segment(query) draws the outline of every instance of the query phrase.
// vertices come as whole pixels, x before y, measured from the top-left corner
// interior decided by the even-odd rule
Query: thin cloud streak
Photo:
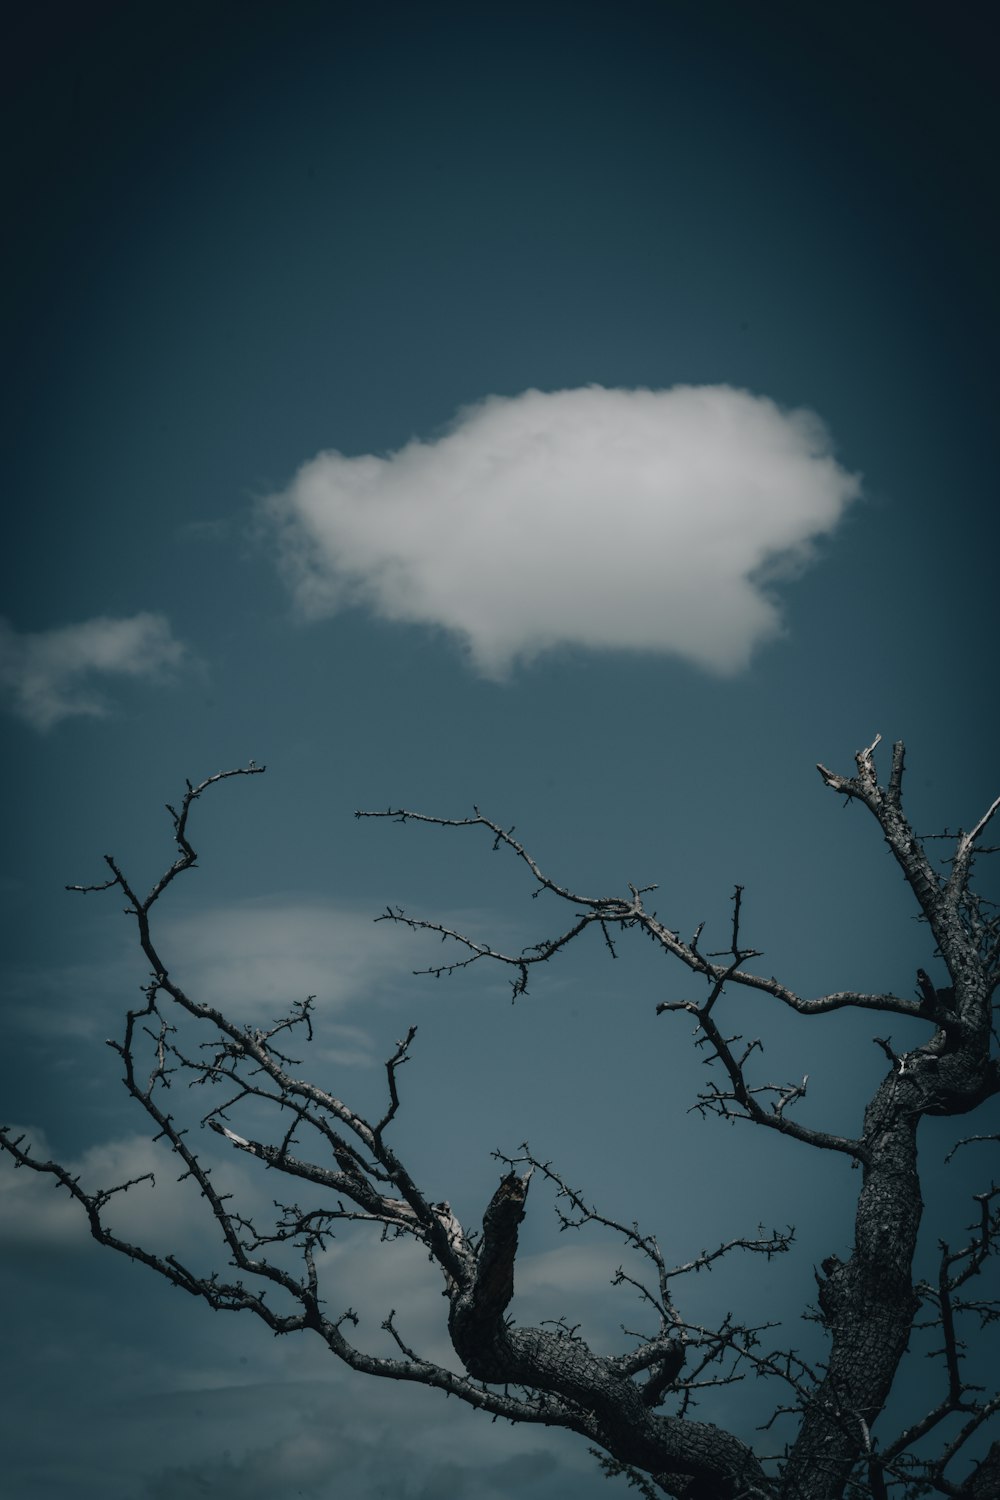
[[[515,664],[560,646],[669,653],[713,673],[732,674],[744,668],[757,648],[784,629],[774,584],[809,565],[818,539],[833,532],[861,485],[835,461],[822,421],[809,411],[784,411],[769,399],[726,386],[625,390],[594,386],[548,393],[531,389],[513,398],[492,397],[460,411],[445,435],[430,443],[414,440],[386,458],[324,452],[302,467],[286,490],[262,502],[263,515],[277,533],[281,568],[303,617],[317,619],[360,604],[386,620],[440,627],[460,638],[479,674],[503,680]]]
[[[390,923],[372,921],[377,899],[367,907],[299,897],[273,896],[237,903],[211,903],[182,915],[170,915],[160,923],[158,945],[181,985],[195,1000],[213,1005],[241,1024],[266,1024],[289,1013],[294,1004],[314,994],[316,1042],[310,1053],[312,1060],[365,1068],[384,1060],[365,1022],[373,1006],[393,1003],[428,954],[420,936]],[[130,935],[92,961],[46,967],[9,965],[0,971],[8,1001],[8,1022],[25,1035],[92,1038],[115,1024],[145,975],[145,962]]]
[[[178,1163],[168,1147],[142,1134],[130,1134],[93,1145],[65,1164],[88,1193],[132,1182],[128,1191],[116,1194],[104,1211],[104,1220],[114,1232],[133,1242],[164,1253],[203,1247],[210,1214],[195,1183],[178,1173]],[[5,1153],[0,1159],[0,1247],[31,1250],[56,1249],[68,1252],[88,1251],[92,1243],[85,1213],[52,1176],[18,1168]],[[199,1155],[208,1162],[223,1190],[238,1193],[245,1211],[267,1208],[270,1202],[259,1177],[243,1160],[224,1148],[206,1150],[200,1146]],[[32,1125],[10,1127],[13,1138],[24,1137],[24,1146],[35,1160],[62,1159],[50,1146],[44,1130]]]
[[[181,662],[186,648],[173,637],[169,622],[163,615],[143,612],[130,617],[117,618],[102,616],[36,633],[18,633],[6,620],[0,619],[0,689],[11,711],[34,729],[45,732],[67,717],[82,716],[101,717],[109,712],[108,703],[95,686],[95,677],[157,678]]]
[[[269,898],[197,911],[163,923],[162,951],[176,955],[174,970],[189,993],[241,1021],[266,1022],[287,1014],[295,1002],[316,995],[316,1022],[322,1029],[328,1017],[391,997],[406,982],[424,950],[416,936],[390,923],[374,923],[370,909],[342,906],[323,900]],[[370,1061],[368,1032],[354,1025],[340,1025],[334,1034],[346,1054],[338,1060],[364,1064]]]

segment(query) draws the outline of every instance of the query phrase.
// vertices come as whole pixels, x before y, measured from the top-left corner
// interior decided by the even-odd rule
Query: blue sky
[[[36,5],[15,31],[5,86],[12,232],[4,246],[6,522],[0,637],[6,787],[4,1115],[102,1183],[151,1160],[104,1043],[144,976],[115,900],[67,896],[64,883],[99,879],[106,850],[147,883],[173,854],[163,804],[200,777],[255,757],[268,775],[215,789],[193,824],[202,864],[161,912],[163,945],[190,982],[254,1021],[313,991],[324,1015],[314,1067],[361,1107],[377,1107],[382,1061],[411,1021],[421,1028],[404,1086],[404,1145],[431,1185],[473,1223],[496,1185],[490,1151],[529,1141],[610,1212],[656,1232],[675,1260],[764,1223],[796,1223],[801,1245],[778,1269],[744,1263],[690,1288],[699,1317],[743,1299],[802,1331],[814,1263],[850,1235],[850,1169],[687,1113],[701,1075],[684,1025],[654,1009],[685,980],[643,952],[569,954],[511,1008],[501,974],[414,979],[436,953],[372,918],[390,901],[518,946],[554,925],[513,867],[469,834],[354,820],[353,810],[399,804],[461,817],[475,804],[519,833],[548,871],[584,892],[659,881],[659,911],[684,932],[705,918],[724,940],[733,883],[745,885],[745,930],[771,969],[802,992],[910,987],[931,956],[875,829],[822,788],[815,762],[843,770],[876,733],[908,741],[910,812],[921,831],[971,823],[999,791],[993,690],[997,286],[990,255],[996,119],[977,9],[947,30],[931,7],[683,4],[342,5]],[[347,1376],[320,1350],[182,1304],[181,1294],[95,1247],[47,1184],[3,1174],[2,1245],[15,1390],[2,1406],[7,1470],[24,1500],[314,1496],[556,1500],[609,1493],[582,1442],[499,1428],[429,1394]],[[811,1075],[806,1119],[849,1130],[885,1065],[863,1020],[797,1020],[758,1009],[775,1072]],[[540,1191],[525,1223],[521,1316],[579,1315],[600,1344],[632,1313],[606,1284],[621,1251],[598,1238],[559,1239]],[[435,1349],[442,1303],[414,1259],[344,1242],[332,1272],[374,1332],[392,1304]],[[991,1174],[984,1146],[943,1174],[944,1128],[926,1131],[927,1244],[965,1222],[967,1197]],[[197,1206],[166,1181],[132,1212],[202,1254],[209,1239]],[[764,1397],[736,1388],[703,1414],[751,1433]],[[254,1202],[253,1172],[220,1161]]]

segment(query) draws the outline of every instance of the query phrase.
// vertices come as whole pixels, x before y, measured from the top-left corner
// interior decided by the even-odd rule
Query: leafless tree
[[[453,820],[397,809],[357,815],[477,829],[526,867],[536,887],[565,903],[571,913],[564,930],[520,952],[506,953],[447,926],[390,908],[383,917],[458,945],[458,957],[425,972],[445,974],[487,961],[508,967],[515,995],[525,992],[530,973],[595,926],[612,951],[620,934],[639,930],[691,973],[701,996],[658,1006],[691,1018],[712,1066],[695,1108],[786,1135],[810,1151],[844,1153],[860,1169],[853,1249],[846,1262],[831,1254],[817,1274],[822,1356],[815,1363],[767,1344],[764,1330],[728,1315],[709,1328],[685,1320],[679,1278],[736,1251],[772,1257],[789,1249],[791,1230],[735,1239],[684,1264],[669,1265],[653,1235],[600,1214],[554,1167],[524,1148],[502,1161],[504,1172],[476,1230],[462,1225],[447,1202],[431,1201],[388,1138],[400,1135],[398,1074],[416,1033],[412,1027],[386,1062],[386,1103],[380,1119],[366,1119],[330,1091],[304,1080],[286,1050],[291,1032],[312,1038],[313,996],[265,1029],[250,1028],[182,991],[153,940],[152,910],[174,881],[196,863],[187,827],[194,802],[218,782],[264,768],[225,771],[188,788],[172,818],[178,857],[143,899],[111,856],[107,882],[73,889],[121,891],[151,971],[142,1006],[127,1013],[122,1040],[110,1042],[122,1061],[125,1085],[198,1187],[225,1240],[232,1274],[201,1274],[172,1253],[165,1256],[121,1238],[108,1225],[107,1206],[133,1182],[89,1189],[56,1161],[40,1161],[8,1128],[0,1141],[19,1166],[50,1176],[80,1204],[94,1237],[219,1310],[249,1310],[278,1335],[309,1329],[347,1366],[366,1374],[434,1387],[498,1418],[565,1428],[588,1439],[608,1474],[624,1476],[643,1493],[695,1500],[829,1500],[942,1495],[978,1500],[1000,1496],[1000,1441],[982,1442],[1000,1397],[971,1383],[963,1326],[982,1329],[1000,1319],[1000,1300],[968,1291],[994,1254],[1000,1223],[1000,1189],[988,1184],[976,1196],[975,1221],[959,1243],[941,1241],[937,1280],[913,1282],[913,1263],[922,1206],[916,1142],[923,1117],[968,1115],[1000,1091],[1000,1065],[992,1049],[992,997],[1000,976],[1000,915],[969,883],[999,797],[970,832],[948,835],[950,852],[938,870],[902,810],[903,745],[895,745],[888,782],[880,784],[873,759],[877,741],[858,755],[852,778],[818,767],[826,787],[872,813],[912,892],[951,982],[940,988],[918,969],[915,996],[839,991],[809,1000],[749,967],[760,955],[741,941],[741,890],[736,889],[727,950],[704,951],[701,926],[687,942],[646,907],[650,887],[611,897],[584,896],[549,878],[511,832],[481,814]],[[849,1007],[926,1023],[926,1040],[903,1054],[878,1037],[888,1065],[853,1138],[810,1127],[795,1118],[806,1084],[761,1083],[754,1072],[761,1048],[731,1035],[722,1019],[728,992],[739,987],[759,992],[804,1018]],[[551,1185],[563,1226],[600,1225],[638,1253],[649,1275],[617,1274],[644,1306],[652,1328],[614,1357],[597,1353],[565,1322],[522,1328],[510,1317],[520,1225],[532,1176]],[[429,1360],[405,1341],[389,1311],[383,1324],[396,1353],[375,1355],[354,1342],[357,1317],[322,1280],[323,1249],[346,1222],[418,1242],[443,1276],[448,1332],[461,1369]],[[267,1228],[242,1215],[221,1190],[171,1106],[178,1077],[216,1092],[200,1123],[310,1195],[308,1205],[280,1202]],[[776,1406],[794,1426],[794,1437],[779,1451],[758,1455],[738,1436],[692,1415],[707,1388],[738,1379],[749,1370],[781,1387]],[[896,1435],[874,1433],[907,1347],[930,1330],[930,1410]],[[267,1142],[242,1136],[227,1121],[263,1104],[275,1109],[279,1123]],[[205,1038],[193,1049],[185,1039],[192,1024]]]

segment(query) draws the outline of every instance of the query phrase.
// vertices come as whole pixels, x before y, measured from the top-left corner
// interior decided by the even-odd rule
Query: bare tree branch
[[[141,1006],[127,1012],[122,1037],[109,1043],[122,1063],[124,1086],[204,1201],[207,1221],[221,1233],[230,1272],[202,1274],[173,1255],[128,1242],[109,1225],[108,1208],[152,1173],[106,1187],[86,1187],[63,1164],[35,1157],[22,1134],[0,1130],[0,1145],[19,1167],[49,1178],[78,1202],[97,1241],[145,1265],[216,1310],[252,1312],[275,1333],[310,1332],[352,1370],[440,1389],[495,1417],[566,1428],[593,1443],[605,1469],[641,1490],[689,1500],[899,1500],[933,1492],[969,1500],[998,1500],[1000,1449],[995,1442],[971,1473],[956,1473],[1000,1408],[1000,1395],[978,1389],[968,1374],[966,1324],[985,1329],[1000,1321],[1000,1300],[968,1289],[993,1264],[1000,1232],[999,1188],[976,1193],[977,1218],[957,1250],[941,1240],[936,1278],[913,1284],[913,1269],[922,1212],[916,1136],[923,1117],[969,1114],[1000,1092],[990,1001],[1000,975],[1000,915],[969,883],[999,798],[954,845],[946,878],[936,871],[902,809],[905,751],[897,743],[884,787],[874,766],[879,737],[856,757],[857,774],[848,778],[819,767],[825,785],[871,812],[916,899],[950,979],[940,987],[918,968],[913,996],[838,990],[809,1000],[753,968],[761,953],[743,941],[743,887],[735,886],[723,950],[703,950],[704,922],[687,942],[645,905],[653,886],[629,885],[621,896],[586,896],[549,876],[509,829],[481,815],[453,820],[396,809],[359,816],[486,831],[496,850],[510,851],[543,893],[571,909],[555,934],[511,954],[441,923],[389,907],[382,917],[456,945],[462,956],[424,971],[441,976],[488,959],[512,971],[514,998],[526,992],[529,974],[595,926],[613,958],[624,933],[641,931],[703,986],[699,998],[661,1002],[656,1013],[689,1015],[711,1071],[692,1109],[765,1127],[808,1146],[845,1154],[862,1170],[849,1258],[829,1255],[816,1275],[824,1358],[768,1347],[769,1325],[723,1314],[712,1327],[684,1316],[681,1282],[740,1252],[771,1258],[793,1248],[792,1228],[739,1235],[670,1263],[655,1236],[599,1212],[553,1165],[522,1146],[516,1156],[495,1153],[505,1169],[476,1229],[466,1229],[448,1202],[420,1184],[405,1162],[401,1074],[417,1034],[411,1025],[385,1061],[385,1107],[368,1119],[332,1090],[310,1083],[285,1048],[313,1040],[314,995],[298,1001],[266,1027],[251,1027],[183,991],[153,941],[154,907],[197,859],[188,831],[191,809],[211,785],[263,770],[253,764],[190,784],[171,816],[177,856],[142,899],[112,855],[104,858],[110,877],[76,892],[120,889],[150,971]],[[724,1020],[734,989],[767,995],[793,1014],[810,1017],[845,1009],[902,1015],[927,1025],[926,1041],[900,1054],[889,1036],[874,1037],[888,1066],[851,1137],[797,1119],[809,1079],[777,1083],[761,1072],[762,1045]],[[600,1354],[560,1314],[523,1328],[515,1317],[519,1236],[532,1180],[552,1190],[561,1230],[593,1229],[619,1237],[627,1257],[611,1281],[637,1300],[646,1329],[622,1332],[624,1348]],[[441,1277],[448,1333],[463,1374],[425,1357],[387,1307],[371,1346],[358,1338],[359,1316],[334,1280],[329,1242],[345,1232],[417,1244]],[[795,1422],[794,1436],[782,1452],[758,1457],[738,1435],[693,1416],[699,1402],[749,1376],[779,1383],[783,1398],[770,1419]],[[180,1105],[197,1096],[208,1140],[295,1185],[258,1221],[215,1184],[210,1151],[196,1151]],[[874,1432],[910,1340],[925,1340],[939,1383],[934,1405],[887,1443]],[[998,1139],[986,1132],[964,1137],[958,1145]]]

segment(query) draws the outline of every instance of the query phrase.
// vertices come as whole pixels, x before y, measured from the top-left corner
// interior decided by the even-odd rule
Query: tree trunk
[[[997,1090],[997,1064],[990,1059],[980,1027],[958,1025],[936,1033],[927,1045],[897,1059],[866,1110],[864,1122],[864,1177],[856,1214],[854,1251],[846,1265],[833,1256],[823,1263],[819,1291],[820,1312],[832,1339],[827,1374],[808,1402],[801,1427],[782,1477],[781,1500],[841,1500],[852,1467],[871,1446],[871,1428],[885,1403],[907,1344],[918,1303],[910,1275],[923,1206],[917,1169],[916,1131],[923,1114],[954,1115],[968,1113]],[[980,995],[958,1008],[968,1014],[983,1010]],[[951,999],[950,992],[940,992],[938,1000]]]
[[[846,1265],[833,1256],[823,1262],[819,1291],[820,1312],[833,1341],[826,1376],[811,1397],[781,1484],[782,1500],[840,1500],[853,1465],[870,1444],[870,1429],[884,1404],[905,1349],[918,1302],[911,1283],[911,1267],[923,1204],[916,1168],[916,1118],[899,1107],[898,1075],[894,1074],[882,1084],[867,1112],[865,1138],[871,1150],[858,1203],[854,1252]]]

